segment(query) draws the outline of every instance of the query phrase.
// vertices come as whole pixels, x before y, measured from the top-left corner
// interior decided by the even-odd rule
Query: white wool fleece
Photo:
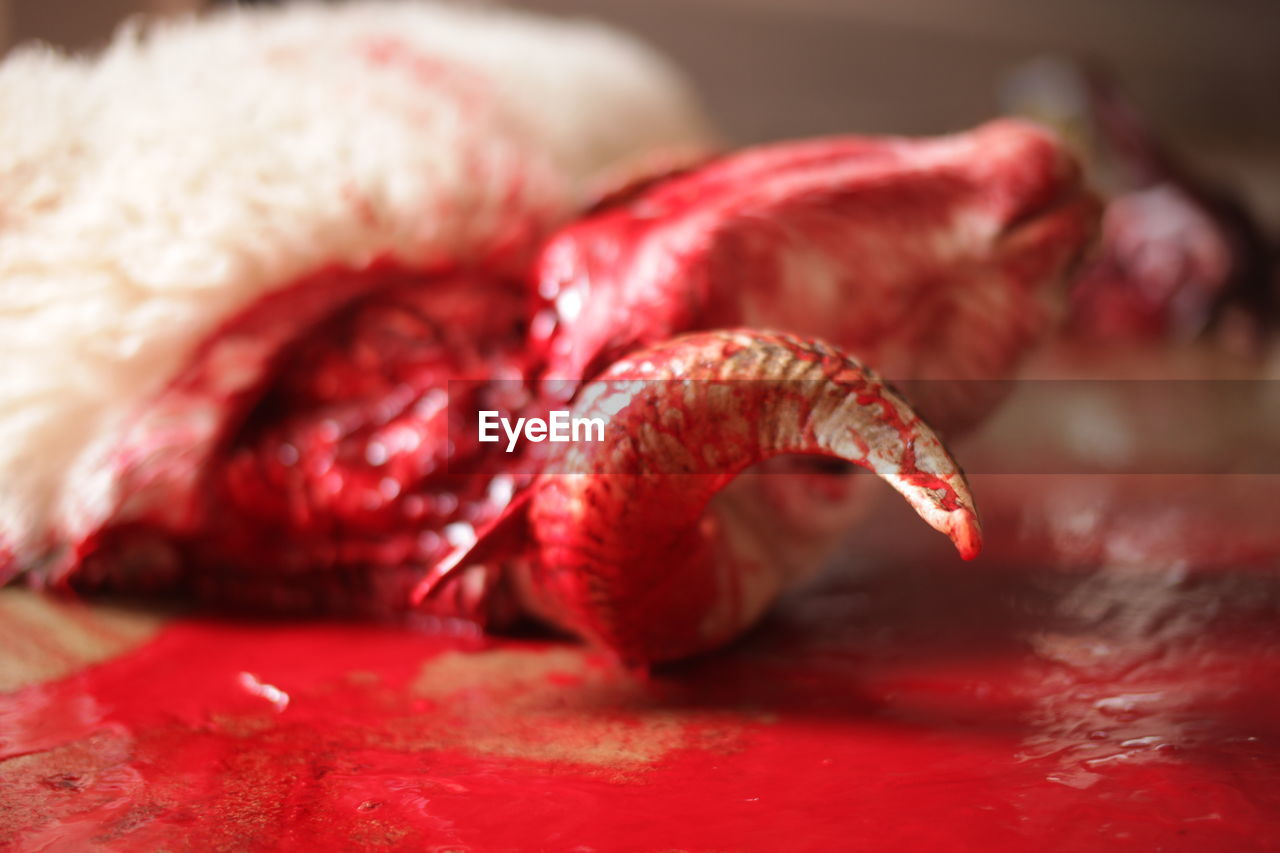
[[[367,3],[228,11],[208,18],[123,29],[100,57],[70,59],[38,46],[18,49],[0,67],[0,568],[21,566],[103,522],[115,504],[111,448],[130,419],[178,373],[198,344],[234,313],[316,269],[338,266],[358,269],[381,257],[411,267],[474,258],[519,222],[537,233],[568,215],[587,183],[603,169],[660,149],[705,144],[705,127],[681,81],[660,59],[627,37],[592,24],[558,22],[501,10],[415,3]]]

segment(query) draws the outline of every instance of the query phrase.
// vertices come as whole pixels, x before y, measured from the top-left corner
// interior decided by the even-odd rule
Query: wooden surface
[[[90,665],[119,655],[143,643],[157,631],[166,618],[164,612],[153,608],[130,608],[49,598],[25,589],[0,589],[0,693],[70,674]]]
[[[1073,853],[1271,851],[1280,830],[1280,579],[1271,482],[1140,478],[1123,483],[1089,475],[1069,483],[1017,476],[976,481],[991,535],[986,556],[964,565],[897,500],[858,537],[844,568],[772,611],[762,627],[726,650],[643,677],[572,643],[425,634],[370,625],[177,618],[143,646],[70,677],[0,694],[0,849],[19,851],[398,850],[549,851],[824,851],[845,849]]]

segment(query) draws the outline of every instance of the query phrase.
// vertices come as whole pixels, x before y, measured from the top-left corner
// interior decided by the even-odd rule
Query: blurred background
[[[626,28],[662,49],[689,73],[723,130],[737,143],[842,131],[932,133],[968,126],[998,111],[1000,87],[1011,70],[1044,53],[1086,58],[1111,72],[1164,139],[1209,175],[1236,186],[1272,231],[1280,226],[1280,2],[1269,0],[891,0],[509,0],[508,5],[603,20]],[[78,50],[100,45],[120,19],[135,11],[170,14],[212,4],[194,0],[0,0],[0,47],[35,38]]]

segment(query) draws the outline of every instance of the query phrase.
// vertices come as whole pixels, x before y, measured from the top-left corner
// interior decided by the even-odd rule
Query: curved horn
[[[641,350],[618,362],[581,392],[573,416],[606,418],[604,441],[569,443],[557,466],[539,477],[529,511],[537,552],[521,582],[542,616],[609,646],[627,661],[642,662],[676,658],[721,644],[748,626],[778,593],[785,578],[735,544],[731,531],[707,508],[713,496],[740,472],[757,462],[786,453],[837,457],[870,469],[902,494],[927,523],[950,537],[963,557],[969,560],[980,550],[980,529],[963,473],[932,430],[880,379],[848,356],[824,344],[779,334],[739,330],[693,334]]]

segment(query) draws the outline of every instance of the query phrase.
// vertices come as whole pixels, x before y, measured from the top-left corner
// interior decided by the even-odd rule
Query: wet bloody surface
[[[1271,500],[1278,477],[1063,479],[978,477],[991,542],[984,558],[963,564],[894,501],[844,568],[788,601],[760,629],[729,650],[641,677],[569,642],[436,636],[401,629],[328,623],[246,623],[191,617],[171,622],[145,646],[74,676],[0,696],[0,843],[21,850],[149,849],[662,850],[1263,850],[1280,848],[1280,585]]]

